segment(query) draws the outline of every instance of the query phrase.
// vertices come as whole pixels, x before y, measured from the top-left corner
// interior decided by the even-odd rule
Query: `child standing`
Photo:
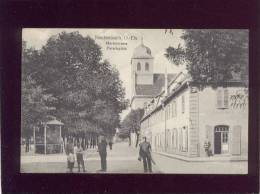
[[[68,163],[70,172],[72,173],[73,171],[75,159],[74,155],[71,151],[68,156]]]
[[[80,144],[78,143],[77,147],[75,151],[77,160],[78,168],[78,172],[80,172],[80,166],[82,166],[83,173],[84,171],[85,173],[85,169],[83,155],[83,150]]]

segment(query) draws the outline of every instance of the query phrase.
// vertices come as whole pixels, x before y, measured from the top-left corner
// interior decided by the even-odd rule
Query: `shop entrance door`
[[[214,148],[215,154],[221,154],[221,133],[217,132],[215,132],[214,139],[214,144],[215,144]]]
[[[214,153],[217,154],[221,154],[228,153],[229,149],[229,127],[224,125],[220,125],[222,126],[216,126],[214,130]]]

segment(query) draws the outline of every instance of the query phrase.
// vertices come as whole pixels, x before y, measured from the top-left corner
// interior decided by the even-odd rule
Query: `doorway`
[[[219,126],[215,126],[214,133],[214,153],[217,154],[224,154],[229,152],[229,127],[225,125],[217,125]]]

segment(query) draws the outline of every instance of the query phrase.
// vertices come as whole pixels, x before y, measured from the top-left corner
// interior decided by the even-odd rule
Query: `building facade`
[[[215,88],[209,85],[202,89],[185,74],[181,73],[176,76],[162,92],[151,100],[145,109],[145,113],[141,123],[141,135],[147,137],[151,143],[153,151],[162,152],[189,157],[203,157],[207,155],[204,146],[205,142],[210,142],[210,148],[214,156],[242,156],[247,158],[248,150],[248,92],[241,82],[235,80],[222,84]]]

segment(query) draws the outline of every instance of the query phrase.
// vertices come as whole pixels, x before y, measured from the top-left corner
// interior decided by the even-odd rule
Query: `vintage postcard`
[[[77,29],[45,28],[24,28],[22,32],[22,80],[21,113],[21,144],[20,173],[95,173],[198,174],[248,174],[248,91],[249,31],[245,29],[108,29],[81,28]]]

